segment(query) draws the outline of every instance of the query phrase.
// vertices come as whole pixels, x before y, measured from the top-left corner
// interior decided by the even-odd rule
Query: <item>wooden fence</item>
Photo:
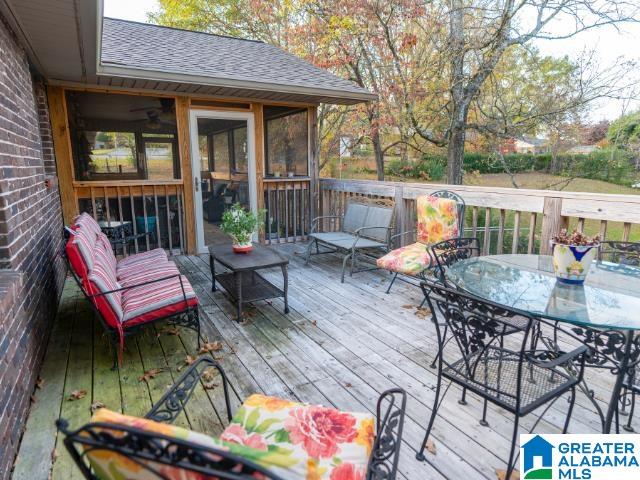
[[[294,242],[305,240],[308,232],[311,219],[310,180],[276,179],[264,179],[264,205],[267,212],[265,231],[265,237],[266,243],[273,243]]]
[[[151,182],[122,181],[78,182],[74,183],[74,193],[78,203],[78,211],[90,213],[96,220],[105,222],[108,227],[114,222],[130,222],[130,228],[134,234],[150,232],[145,238],[134,242],[135,252],[158,247],[166,249],[174,253],[184,253],[185,246],[184,194],[182,181],[173,181]]]
[[[464,225],[465,235],[479,237],[484,254],[517,253],[533,253],[550,254],[550,239],[563,228],[575,228],[591,235],[599,233],[602,240],[640,241],[640,195],[621,195],[501,188],[353,180],[320,179],[319,188],[319,215],[341,215],[349,198],[353,196],[394,199],[396,207],[396,232],[415,230],[415,198],[444,188],[457,193],[464,199],[467,206]],[[406,243],[414,240],[406,239]]]

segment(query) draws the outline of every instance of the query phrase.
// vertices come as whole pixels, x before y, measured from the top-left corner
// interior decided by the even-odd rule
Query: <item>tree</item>
[[[459,184],[462,180],[462,165],[467,129],[476,127],[469,124],[469,115],[473,102],[478,98],[503,57],[511,47],[530,44],[533,39],[564,39],[572,37],[581,32],[602,26],[637,21],[640,8],[635,2],[620,0],[611,1],[601,0],[507,0],[500,2],[489,0],[451,0],[441,7],[447,20],[443,33],[441,55],[446,59],[438,62],[448,82],[447,101],[444,108],[447,114],[447,123],[443,131],[435,132],[423,123],[412,109],[411,96],[406,94],[407,106],[416,132],[425,139],[433,143],[447,148],[447,178],[450,183]],[[549,33],[554,24],[561,22],[565,29],[559,33]],[[607,93],[612,95],[617,92],[620,82],[616,82]]]

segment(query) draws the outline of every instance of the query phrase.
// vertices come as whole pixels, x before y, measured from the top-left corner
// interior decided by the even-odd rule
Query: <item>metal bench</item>
[[[350,274],[364,271],[377,269],[379,267],[358,268],[358,260],[363,259],[375,260],[389,251],[391,239],[395,218],[395,206],[393,200],[381,199],[372,199],[361,197],[355,197],[348,200],[344,215],[319,216],[313,219],[309,236],[311,240],[307,246],[305,264],[309,263],[310,255],[329,253],[344,253],[341,280],[343,284],[347,262],[350,261]],[[327,232],[317,232],[321,220],[334,219],[333,224],[339,223],[339,230]]]

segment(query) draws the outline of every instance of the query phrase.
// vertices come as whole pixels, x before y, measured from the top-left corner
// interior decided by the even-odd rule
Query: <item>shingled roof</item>
[[[101,68],[107,72],[111,66],[114,71],[126,70],[135,75],[138,71],[141,77],[149,77],[149,72],[161,72],[183,82],[256,90],[262,90],[329,97],[354,101],[372,100],[376,96],[349,81],[336,76],[274,46],[261,42],[109,18],[104,18],[103,23],[101,53]]]

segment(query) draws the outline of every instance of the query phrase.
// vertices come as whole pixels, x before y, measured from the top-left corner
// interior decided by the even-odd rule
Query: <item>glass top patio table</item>
[[[557,281],[553,272],[552,257],[539,255],[508,254],[471,258],[459,261],[446,269],[447,280],[476,296],[541,317],[588,327],[631,330],[640,330],[640,268],[604,262],[593,262],[584,286],[567,285]]]

